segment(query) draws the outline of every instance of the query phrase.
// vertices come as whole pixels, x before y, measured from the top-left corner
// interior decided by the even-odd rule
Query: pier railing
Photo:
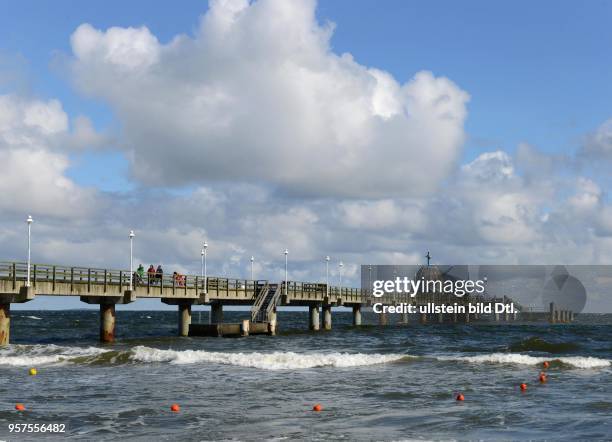
[[[94,286],[105,292],[110,291],[119,293],[130,288],[130,270],[105,269],[101,268],[42,264],[37,263],[30,266],[30,284],[35,290],[38,285],[45,284],[45,288],[54,292],[59,284],[64,290],[68,285],[71,292],[90,292]],[[268,284],[268,280],[256,280],[229,278],[210,276],[206,277],[168,273],[145,273],[141,276],[135,270],[132,275],[133,290],[144,291],[148,294],[165,293],[171,288],[171,293],[180,295],[181,291],[200,292],[218,296],[230,293],[243,293],[245,297],[255,297],[262,286]],[[366,298],[365,290],[355,288],[330,286],[328,291],[325,283],[287,281],[285,294],[290,298],[308,300],[314,296],[321,297],[327,295],[334,298],[353,299]],[[4,281],[4,286],[10,285],[14,291],[22,287],[27,279],[27,262],[0,262],[0,281]]]

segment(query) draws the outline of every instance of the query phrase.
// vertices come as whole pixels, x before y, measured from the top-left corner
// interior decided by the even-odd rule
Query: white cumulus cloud
[[[145,27],[98,30],[85,23],[71,35],[73,56],[71,71],[75,82],[83,92],[107,101],[121,120],[134,177],[146,184],[177,186],[228,180],[270,184],[293,194],[379,197],[389,195],[413,195],[433,190],[455,165],[463,142],[468,94],[448,79],[421,71],[404,84],[382,69],[361,65],[349,54],[335,54],[329,45],[334,26],[317,23],[314,1],[259,0],[255,2],[237,1],[212,1],[194,36],[181,35],[163,44]]]

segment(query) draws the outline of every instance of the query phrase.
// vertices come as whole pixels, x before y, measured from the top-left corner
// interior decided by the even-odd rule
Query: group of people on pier
[[[152,264],[148,267],[147,274],[148,284],[161,285],[163,278],[163,269],[161,264],[156,267]],[[141,263],[134,274],[134,280],[136,285],[145,283],[145,272],[144,268]],[[185,285],[185,275],[179,274],[176,270],[173,274],[173,280],[176,285],[182,287]]]

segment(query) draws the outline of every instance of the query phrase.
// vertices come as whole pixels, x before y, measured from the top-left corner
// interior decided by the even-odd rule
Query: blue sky
[[[612,234],[606,162],[611,156],[605,124],[612,116],[612,59],[608,56],[612,42],[611,2],[528,1],[499,2],[320,0],[316,5],[316,23],[309,22],[309,1],[278,3],[244,20],[236,29],[250,36],[226,49],[233,56],[227,82],[207,60],[220,65],[228,60],[213,50],[195,51],[189,43],[202,42],[200,18],[210,9],[205,1],[161,2],[129,1],[84,2],[60,0],[53,2],[3,2],[0,8],[0,94],[13,95],[16,102],[58,100],[70,123],[59,131],[75,145],[84,142],[74,134],[75,117],[86,116],[99,136],[96,147],[58,148],[58,141],[43,139],[35,148],[57,161],[50,183],[67,178],[73,187],[55,192],[63,202],[74,196],[76,206],[94,208],[79,211],[66,202],[66,213],[76,213],[68,224],[83,236],[74,238],[64,218],[39,200],[29,204],[45,233],[35,259],[70,263],[77,259],[90,259],[94,265],[123,265],[120,253],[90,254],[100,245],[91,239],[91,230],[111,241],[123,242],[122,231],[138,223],[173,246],[177,228],[190,238],[214,237],[226,251],[210,264],[214,272],[245,273],[247,257],[262,243],[275,244],[260,252],[263,272],[277,273],[274,248],[299,250],[295,278],[320,278],[319,254],[329,253],[354,264],[348,281],[358,282],[357,266],[365,261],[416,260],[430,247],[441,260],[496,260],[504,263],[561,259],[583,263],[604,263],[610,254],[604,250]],[[429,91],[448,101],[452,124],[437,121],[435,126],[387,123],[396,106],[386,101],[370,121],[345,109],[376,97],[367,95],[372,68],[390,74],[393,84],[377,82],[407,108],[418,93]],[[207,87],[218,88],[216,97],[250,96],[248,75],[240,77],[241,58],[258,66],[262,75],[251,82],[263,91],[242,102],[258,117],[242,120],[239,111],[227,114],[241,122],[227,136],[214,132],[232,119],[212,121],[206,112],[189,120],[178,116],[197,94]],[[116,65],[98,60],[115,41],[108,28],[144,27],[133,37],[120,37],[125,47],[135,38],[133,60],[144,46],[164,54],[152,63],[159,69],[139,73],[157,87],[141,90],[139,77],[115,71]],[[343,184],[343,180],[362,173],[362,165],[343,162],[358,150],[358,158],[378,149],[404,166],[409,182],[397,189],[401,181],[376,177],[370,182]],[[312,60],[324,60],[333,67],[324,78],[282,76],[267,67],[280,57],[310,72]],[[257,219],[276,212],[309,220],[285,233],[285,239],[259,225]],[[314,179],[303,178],[298,169],[278,178],[276,173],[291,156],[322,163],[312,167]],[[169,264],[185,271],[197,271],[197,262],[177,246],[167,252]],[[17,256],[21,246],[14,226],[1,226],[5,250]],[[192,206],[198,222],[180,219],[154,200],[160,196],[173,208]],[[298,89],[311,87],[316,102],[332,102],[313,112]],[[336,24],[329,41],[332,56],[319,46],[327,21]],[[148,263],[160,253],[147,243],[138,258]],[[257,25],[267,22],[272,31],[256,42],[254,57],[250,41],[258,40]],[[167,120],[157,121],[152,103],[168,106]],[[302,39],[284,41],[284,34],[304,24]],[[325,128],[325,120],[301,129],[319,114],[339,121]],[[181,52],[170,47],[173,37],[188,35]],[[70,39],[97,42],[78,53]],[[313,153],[340,126],[338,141]],[[580,150],[594,153],[596,161],[578,162]],[[6,216],[9,224],[23,216],[17,207]],[[332,164],[348,164],[345,176],[334,176],[345,167],[326,170]],[[263,171],[251,174],[240,163],[252,163]],[[269,89],[268,78],[276,78],[282,93]],[[333,80],[351,96],[335,96]],[[413,111],[427,119],[436,112],[430,108]],[[430,194],[438,185],[447,186],[441,197]],[[333,57],[350,52],[354,64]],[[217,117],[228,109],[222,103],[211,112]],[[492,193],[475,197],[472,191],[485,188]],[[254,153],[238,145],[254,141]],[[75,256],[77,243],[90,252]],[[170,170],[168,159],[177,158],[177,170]],[[449,213],[443,223],[431,213]],[[181,97],[183,83],[195,88]],[[355,151],[355,146],[369,135],[373,138]],[[18,152],[23,146],[8,146],[7,151]],[[363,95],[350,89],[359,82]],[[178,93],[170,98],[160,87]],[[303,53],[314,57],[305,61],[298,57]],[[382,121],[381,132],[370,132]],[[168,123],[168,131],[153,130]],[[439,171],[426,169],[439,162]],[[418,207],[418,216],[405,216]],[[137,213],[148,219],[135,221]],[[308,137],[320,129],[320,137]]]
[[[466,151],[467,159],[486,148],[498,147],[511,151],[519,142],[528,141],[548,151],[575,149],[584,133],[590,131],[609,116],[609,103],[612,99],[612,60],[608,55],[612,38],[612,29],[609,25],[612,3],[605,1],[576,2],[572,1],[507,2],[473,1],[464,2],[387,0],[383,2],[324,0],[319,2],[317,13],[320,21],[330,20],[336,24],[332,42],[335,52],[350,52],[360,63],[385,69],[404,82],[417,71],[425,69],[452,79],[472,96],[466,128],[470,136]],[[199,18],[208,8],[206,1],[182,1],[179,9],[173,2],[120,1],[86,2],[60,0],[52,3],[34,1],[4,2],[0,16],[0,39],[3,56],[23,58],[29,86],[34,93],[48,97],[60,97],[68,114],[86,113],[99,129],[115,124],[107,106],[77,95],[65,77],[51,67],[57,53],[70,54],[69,37],[79,25],[86,22],[103,29],[113,26],[147,26],[163,43],[180,33],[193,33]],[[74,178],[87,182],[87,175],[74,172]],[[111,155],[108,161],[112,166],[118,160]]]

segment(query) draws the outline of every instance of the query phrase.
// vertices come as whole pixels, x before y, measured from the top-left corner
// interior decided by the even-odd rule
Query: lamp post
[[[287,249],[286,248],[284,252],[285,258],[285,295],[289,294],[288,293],[288,253],[289,253]]]
[[[204,293],[207,294],[207,251],[208,245],[206,241],[203,244],[202,254],[203,258],[203,265],[202,274],[204,282]]]
[[[326,264],[326,295],[329,296],[329,266],[330,256],[326,256],[325,258]]]
[[[130,291],[133,291],[133,239],[135,236],[134,230],[130,230],[129,236],[130,242],[130,268],[129,287]]]
[[[28,216],[27,220],[26,220],[28,227],[28,240],[27,261],[27,272],[26,287],[30,287],[30,278],[31,256],[31,225],[33,222],[32,216]]]
[[[254,256],[251,256],[250,260],[251,268],[251,280],[254,280],[254,263],[255,259]]]
[[[201,250],[201,282],[203,286],[204,284],[204,259],[205,251],[203,247]]]
[[[340,294],[342,294],[342,270],[344,265],[342,261],[340,261],[339,266],[339,278]]]

